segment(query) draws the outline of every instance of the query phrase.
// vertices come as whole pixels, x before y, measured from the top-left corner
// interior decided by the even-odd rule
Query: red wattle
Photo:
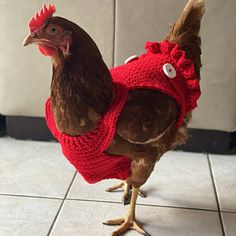
[[[56,54],[57,50],[56,48],[46,45],[39,45],[38,47],[40,52],[45,56],[52,56]]]

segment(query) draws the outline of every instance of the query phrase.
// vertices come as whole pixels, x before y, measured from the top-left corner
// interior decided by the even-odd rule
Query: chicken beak
[[[24,39],[23,44],[24,47],[35,42],[35,38],[30,34]]]
[[[31,35],[29,35],[24,39],[23,44],[24,47],[28,45],[33,43],[33,39]]]

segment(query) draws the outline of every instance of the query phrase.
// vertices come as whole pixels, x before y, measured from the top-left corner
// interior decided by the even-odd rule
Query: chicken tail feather
[[[189,0],[183,10],[179,17],[175,23],[171,28],[170,32],[166,38],[166,40],[177,43],[181,48],[183,50],[186,52],[186,56],[194,62],[195,68],[197,76],[200,80],[201,54],[201,39],[199,33],[201,24],[201,20],[205,12],[204,0]]]

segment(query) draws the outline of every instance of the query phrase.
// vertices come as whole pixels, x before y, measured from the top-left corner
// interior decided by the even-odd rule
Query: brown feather
[[[51,97],[52,107],[57,127],[61,131],[73,136],[78,135],[82,135],[95,129],[97,123],[106,110],[110,103],[112,96],[112,80],[108,69],[104,62],[97,46],[88,34],[81,28],[72,22],[60,17],[54,17],[47,23],[54,23],[59,25],[63,28],[72,32],[72,36],[73,38],[71,48],[72,51],[70,55],[66,57],[60,52],[53,57],[52,56],[53,68],[53,76],[51,84]]]
[[[174,42],[180,45],[181,49],[182,49],[186,52],[186,56],[192,60],[195,66],[195,69],[198,77],[200,80],[200,76],[201,58],[200,59],[201,51],[201,39],[199,35],[201,20],[205,12],[204,4],[204,0],[189,0],[176,22],[173,26],[170,33],[166,38],[166,40]]]

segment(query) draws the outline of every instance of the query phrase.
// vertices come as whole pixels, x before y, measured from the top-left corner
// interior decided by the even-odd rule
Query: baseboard
[[[0,115],[0,137],[5,136],[6,132],[6,121],[5,116]]]
[[[48,129],[44,118],[33,117],[11,116],[6,116],[6,129],[7,135],[8,135],[17,139],[29,139],[43,141],[48,141],[53,140],[53,137]]]
[[[213,130],[193,129],[188,129],[189,137],[185,145],[183,145],[176,148],[179,149],[192,152],[202,152],[220,154],[229,153],[233,152],[230,146],[231,142],[231,133],[229,132],[219,131]]]
[[[221,153],[230,153],[230,145],[232,145],[232,134],[229,132],[209,130],[197,129],[189,129],[189,138],[186,144],[179,147],[177,149],[193,152],[198,152]],[[46,125],[45,118],[26,117],[8,116],[6,118],[6,124],[7,134],[12,137],[19,139],[28,139],[45,141],[54,140]]]

